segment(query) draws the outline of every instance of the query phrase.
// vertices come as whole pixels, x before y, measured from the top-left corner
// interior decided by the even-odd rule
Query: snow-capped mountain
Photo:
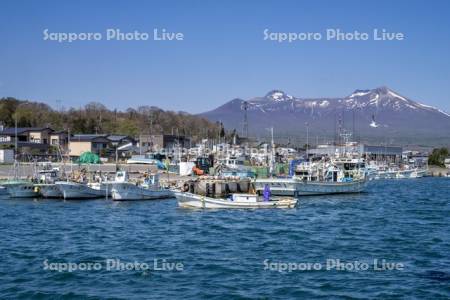
[[[236,129],[239,133],[243,123],[244,113],[243,108],[246,101],[249,123],[249,130],[252,135],[263,134],[268,126],[274,126],[276,132],[280,135],[300,136],[304,134],[307,122],[311,134],[323,137],[335,136],[336,128],[342,127],[354,132],[358,136],[381,140],[389,138],[402,139],[403,142],[417,143],[442,139],[450,140],[450,115],[442,110],[412,100],[386,87],[381,87],[369,90],[356,90],[348,96],[339,98],[302,98],[294,97],[280,90],[272,90],[264,96],[246,100],[236,99],[230,101],[214,110],[200,114],[210,120],[223,122],[228,129]]]
[[[274,90],[266,94],[265,98],[269,100],[272,100],[276,102],[292,100],[294,99],[294,97],[283,92],[283,91],[278,90]]]

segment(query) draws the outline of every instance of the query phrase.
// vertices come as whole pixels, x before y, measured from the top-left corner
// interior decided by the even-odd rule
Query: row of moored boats
[[[175,188],[162,187],[159,182],[159,174],[146,173],[139,180],[131,181],[126,171],[117,171],[113,180],[109,180],[100,174],[96,174],[91,180],[87,180],[87,175],[82,173],[65,180],[61,180],[56,169],[42,170],[34,181],[14,180],[0,183],[3,193],[7,193],[11,198],[33,198],[41,196],[45,198],[78,199],[110,198],[117,201],[132,200],[146,200],[170,198],[177,198],[180,207],[199,208],[291,208],[296,206],[298,197],[305,196],[352,193],[363,193],[372,179],[381,179],[382,170],[373,170],[367,167],[361,158],[342,156],[331,159],[316,161],[305,161],[295,166],[291,175],[286,177],[250,178],[243,176],[230,177],[223,174],[215,177],[203,176],[193,177]],[[409,170],[407,174],[403,171],[404,176],[409,178],[425,176],[424,172]],[[398,170],[395,178],[402,178]]]
[[[164,188],[159,185],[159,178],[158,174],[146,174],[141,182],[130,182],[127,171],[118,171],[113,181],[104,180],[100,177],[92,182],[86,182],[82,175],[80,180],[58,180],[58,169],[52,169],[39,172],[39,177],[35,180],[11,180],[0,183],[2,192],[12,198],[35,198],[39,197],[57,199],[63,199],[67,200],[74,199],[85,199],[108,198],[115,200],[148,200],[155,199],[170,198],[174,196],[173,191],[169,189]]]

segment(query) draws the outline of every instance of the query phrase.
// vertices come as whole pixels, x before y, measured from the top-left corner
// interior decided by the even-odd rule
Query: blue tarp
[[[295,160],[291,160],[289,166],[289,176],[293,177],[292,176],[294,175],[296,166],[305,161],[304,159],[299,159]]]

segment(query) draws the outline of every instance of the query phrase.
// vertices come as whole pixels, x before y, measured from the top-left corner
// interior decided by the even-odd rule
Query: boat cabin
[[[231,201],[242,202],[257,202],[258,198],[259,197],[255,194],[232,194],[231,197]]]
[[[148,174],[150,175],[146,175],[146,177],[144,179],[143,186],[148,187],[159,187],[159,174]]]
[[[115,176],[115,180],[113,181],[118,182],[127,182],[129,178],[129,176],[127,172],[125,171],[117,171]]]
[[[58,177],[59,169],[57,168],[52,168],[54,169],[47,170],[43,170],[39,171],[39,177],[38,179],[40,183],[54,183],[57,179],[58,181],[59,175]]]
[[[230,156],[222,160],[221,158],[219,161],[219,163],[226,166],[226,167],[234,169],[244,166],[245,160],[245,158],[243,157],[234,156]]]

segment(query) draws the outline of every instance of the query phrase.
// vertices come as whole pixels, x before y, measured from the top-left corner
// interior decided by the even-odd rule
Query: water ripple
[[[62,201],[14,199],[0,199],[0,249],[2,256],[0,267],[0,298],[29,299],[154,299],[168,298],[249,299],[327,298],[348,299],[415,298],[449,299],[450,295],[450,180],[443,178],[427,178],[419,180],[380,181],[371,186],[369,192],[356,195],[343,195],[300,198],[298,208],[290,210],[218,210],[208,211],[179,209],[175,200],[119,203],[104,200],[82,201]],[[319,263],[326,267],[327,261],[335,259],[345,263],[358,261],[372,264],[375,259],[405,264],[403,270],[390,270],[342,271],[333,269],[284,271],[265,270],[265,262],[297,263]],[[55,263],[99,263],[103,267],[99,270],[66,272],[44,270],[46,260]],[[152,270],[106,270],[107,259],[129,262],[147,263]],[[183,271],[154,270],[156,260],[160,267],[162,262],[183,264]]]

